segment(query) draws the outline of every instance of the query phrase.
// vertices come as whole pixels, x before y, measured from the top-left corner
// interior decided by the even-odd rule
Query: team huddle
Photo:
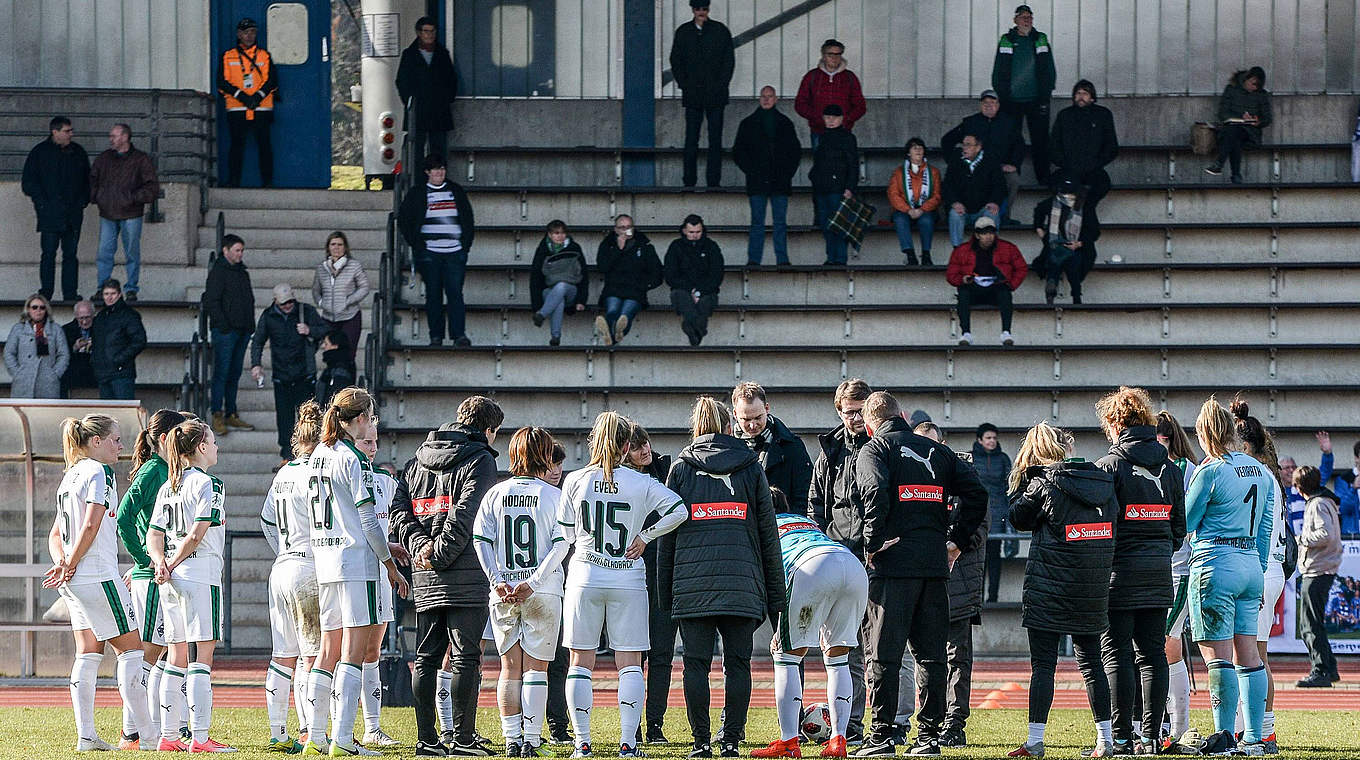
[[[576,757],[591,757],[592,674],[602,635],[616,655],[621,757],[640,757],[645,654],[652,648],[648,573],[659,571],[662,605],[673,610],[686,644],[686,697],[697,757],[711,757],[706,663],[720,634],[729,681],[718,754],[738,757],[748,703],[731,701],[742,668],[749,697],[751,637],[765,618],[774,625],[775,690],[780,736],[753,757],[801,757],[803,740],[822,741],[821,757],[845,757],[853,694],[850,655],[863,651],[874,724],[856,756],[896,755],[897,676],[908,648],[920,678],[920,734],[908,754],[939,754],[945,666],[939,607],[954,560],[977,542],[988,499],[971,465],[938,442],[938,429],[908,427],[893,396],[864,388],[855,493],[863,501],[863,558],[826,534],[814,515],[795,514],[733,430],[733,413],[710,396],[697,399],[692,418],[693,439],[667,473],[637,457],[646,431],[613,411],[599,414],[589,436],[589,465],[562,478],[565,451],[544,428],[522,427],[508,441],[510,478],[496,483],[493,443],[504,416],[493,400],[472,396],[396,476],[375,466],[378,421],[373,397],[357,387],[337,393],[325,410],[310,401],[298,410],[291,461],[277,472],[260,512],[261,526],[277,557],[268,579],[272,656],[265,678],[271,750],[312,755],[374,755],[398,743],[381,730],[379,656],[397,594],[415,601],[420,639],[414,677],[419,755],[544,757],[550,663],[570,650],[565,689]],[[1139,389],[1121,388],[1097,405],[1112,453],[1095,464],[1073,459],[1071,435],[1042,423],[1027,433],[1010,479],[1011,524],[1033,533],[1022,606],[1032,662],[1029,736],[1010,756],[1042,756],[1060,636],[1071,635],[1098,732],[1093,756],[1173,752],[1265,754],[1276,749],[1264,642],[1287,572],[1284,503],[1269,435],[1245,410],[1206,402],[1194,427],[1206,457],[1197,468],[1185,431]],[[132,482],[120,502],[112,468],[123,449],[118,424],[103,414],[63,422],[64,473],[48,545],[54,561],[43,582],[66,599],[77,644],[71,689],[80,751],[113,749],[94,730],[95,677],[107,642],[116,650],[123,717],[119,749],[234,753],[212,738],[212,653],[221,636],[226,511],[213,432],[192,414],[160,409],[137,439]],[[501,661],[496,691],[505,750],[492,749],[474,728],[481,639],[494,639]],[[1187,621],[1208,665],[1215,732],[1203,738],[1189,728],[1189,686],[1181,639]],[[827,703],[803,708],[802,660],[820,648],[827,675]],[[125,578],[118,574],[119,539],[136,564]],[[298,737],[287,733],[290,693],[298,714]]]

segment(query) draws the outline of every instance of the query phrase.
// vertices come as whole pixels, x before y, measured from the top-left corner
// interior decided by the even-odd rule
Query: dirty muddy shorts
[[[1230,640],[1235,634],[1256,637],[1263,593],[1264,577],[1259,558],[1254,552],[1226,551],[1192,560],[1190,571],[1189,605],[1192,634],[1196,642]]]
[[[319,655],[321,635],[318,585],[313,561],[308,558],[282,555],[272,567],[269,580],[269,613],[272,641],[272,657],[279,658],[302,656],[313,657]]]
[[[854,647],[858,645],[860,626],[866,612],[868,593],[868,578],[864,568],[857,558],[847,551],[832,551],[813,555],[799,561],[787,582],[787,605],[780,617],[775,643],[781,652],[811,647]]]

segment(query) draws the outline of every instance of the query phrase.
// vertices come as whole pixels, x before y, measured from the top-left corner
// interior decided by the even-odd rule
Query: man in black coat
[[[924,698],[918,714],[919,734],[908,754],[939,754],[939,739],[945,712],[945,661],[949,619],[947,580],[951,568],[964,546],[969,546],[986,513],[987,495],[974,471],[943,445],[913,433],[895,398],[882,391],[870,395],[862,410],[871,440],[861,448],[856,461],[856,488],[864,507],[864,548],[870,577],[869,600],[864,639],[868,668],[868,695],[873,717],[871,733],[855,756],[868,757],[895,755],[892,731],[898,707],[898,679],[904,650],[909,644],[920,680],[918,691]],[[957,518],[950,521],[948,499],[958,497]]]
[[[227,435],[230,428],[252,431],[254,427],[238,416],[237,393],[247,347],[255,326],[254,296],[249,273],[243,261],[245,247],[243,239],[233,233],[222,237],[222,250],[210,268],[202,298],[202,308],[208,316],[213,346],[213,373],[210,401],[213,432],[219,436]]]
[[[751,214],[747,266],[758,266],[762,260],[765,235],[765,213],[767,200],[773,217],[773,244],[777,266],[789,265],[787,238],[787,208],[792,189],[792,180],[800,162],[801,146],[791,120],[776,109],[778,98],[774,88],[767,85],[760,90],[759,108],[740,123],[733,149],[733,160],[746,176],[746,191],[750,202]]]
[[[964,242],[966,231],[971,229],[978,218],[985,216],[991,219],[996,227],[1000,226],[1001,205],[1006,197],[1006,185],[998,159],[986,151],[979,136],[965,133],[960,141],[961,151],[950,159],[942,189],[942,201],[947,209],[951,246],[957,247]]]
[[[1074,84],[1072,94],[1073,104],[1059,112],[1055,119],[1049,144],[1049,153],[1052,163],[1059,169],[1061,177],[1086,186],[1085,207],[1087,213],[1095,213],[1097,205],[1109,192],[1111,180],[1104,168],[1117,157],[1119,149],[1112,113],[1106,108],[1096,104],[1096,89],[1090,81],[1083,79]]]
[[[756,454],[771,486],[781,489],[788,499],[790,513],[808,514],[808,493],[812,478],[812,464],[802,440],[780,420],[771,414],[764,388],[755,382],[742,382],[734,388],[731,397],[736,433]]]
[[[327,325],[313,306],[297,302],[290,284],[280,283],[273,288],[273,304],[261,313],[251,343],[251,376],[258,384],[263,381],[262,357],[265,342],[270,342],[272,379],[281,462],[278,467],[286,465],[291,458],[291,440],[295,425],[297,407],[314,396],[316,379],[316,348],[327,331]]]
[[[423,156],[432,153],[445,157],[447,146],[447,134],[453,127],[451,107],[458,92],[457,74],[449,52],[437,39],[437,27],[435,19],[427,16],[419,19],[416,24],[417,39],[402,52],[396,78],[396,86],[402,102],[408,104],[415,99],[413,111],[414,124],[403,124],[410,135],[415,148],[414,156]]]
[[[456,421],[431,432],[399,476],[391,511],[391,530],[412,555],[412,594],[417,616],[418,640],[412,687],[415,701],[418,736],[415,754],[443,756],[436,716],[436,678],[446,652],[451,651],[454,737],[447,751],[459,756],[485,756],[492,753],[476,743],[475,724],[482,635],[489,617],[487,602],[489,584],[472,547],[472,527],[483,496],[497,481],[496,453],[491,447],[505,415],[495,402],[483,396],[470,396],[459,405]]]
[[[671,289],[671,300],[676,313],[682,317],[682,329],[688,338],[691,346],[698,346],[707,332],[708,320],[716,306],[723,275],[723,260],[720,248],[707,234],[702,217],[691,213],[685,219],[681,229],[682,235],[671,243],[665,256],[663,274],[665,282]]]
[[[135,399],[136,358],[145,348],[147,342],[146,333],[139,313],[124,300],[120,281],[111,278],[102,283],[101,292],[104,308],[95,316],[91,330],[91,348],[90,361],[99,389],[101,399]]]
[[[92,334],[95,311],[94,305],[90,301],[82,300],[75,303],[73,320],[62,325],[70,352],[70,361],[61,381],[62,397],[69,398],[69,391],[74,388],[98,388],[92,365]]]
[[[1009,217],[1009,212],[1014,206],[1019,190],[1019,168],[1023,160],[1025,147],[1019,121],[1014,117],[1002,111],[996,91],[989,89],[982,92],[979,101],[979,112],[968,116],[941,138],[941,147],[948,162],[958,155],[960,144],[965,134],[973,134],[981,140],[983,150],[989,152],[1000,164],[1007,190],[1006,199],[1001,208],[1002,221],[1009,224],[1015,223]]]
[[[725,25],[709,18],[709,0],[690,0],[694,18],[676,28],[669,60],[674,80],[681,91],[686,123],[684,150],[683,185],[691,189],[697,184],[697,160],[699,132],[704,119],[708,126],[708,149],[706,161],[706,182],[708,187],[718,187],[721,183],[723,114],[729,95],[729,86],[734,70],[734,47],[730,32]]]
[[[32,200],[37,218],[37,230],[40,234],[40,293],[50,300],[54,291],[56,252],[59,244],[62,251],[62,292],[64,301],[79,301],[77,250],[84,209],[90,200],[89,180],[90,164],[86,150],[73,140],[72,122],[64,116],[56,116],[49,122],[50,136],[31,150],[26,159],[22,174],[22,192]]]

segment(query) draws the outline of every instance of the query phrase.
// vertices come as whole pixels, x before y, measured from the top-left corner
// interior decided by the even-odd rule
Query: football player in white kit
[[[621,757],[639,757],[638,734],[645,688],[640,660],[649,647],[648,605],[642,554],[647,544],[677,527],[689,517],[689,508],[676,493],[649,476],[624,466],[631,436],[631,422],[611,410],[598,415],[589,437],[590,462],[565,478],[558,519],[565,539],[576,548],[570,563],[563,607],[565,645],[572,650],[566,692],[577,747],[572,757],[590,757],[590,711],[593,705],[591,675],[602,630],[607,628],[618,669]],[[641,527],[652,512],[660,515],[656,523],[644,531]]]
[[[147,537],[147,549],[156,571],[155,580],[161,584],[168,650],[167,663],[161,683],[162,726],[158,750],[223,753],[237,750],[209,738],[212,710],[211,671],[215,646],[220,637],[223,623],[221,598],[226,517],[222,482],[204,471],[217,463],[218,450],[212,430],[197,418],[177,425],[167,436],[168,478],[159,490]],[[187,706],[191,737],[187,742],[180,739],[178,710]],[[195,661],[189,662],[189,643],[196,644]]]
[[[506,757],[552,756],[542,743],[548,692],[547,665],[555,656],[561,620],[564,575],[562,567],[568,548],[557,523],[561,491],[546,481],[552,466],[554,439],[546,429],[527,426],[516,431],[509,443],[510,472],[513,477],[494,486],[483,497],[473,529],[474,547],[479,561],[490,582],[490,620],[501,663],[497,691]]]
[[[269,750],[290,753],[301,752],[302,744],[287,735],[288,699],[292,692],[299,716],[299,734],[305,732],[308,722],[308,704],[305,698],[306,675],[320,650],[320,615],[315,563],[311,548],[311,517],[307,499],[308,460],[320,437],[322,411],[315,401],[308,401],[299,407],[291,441],[294,458],[278,471],[267,493],[261,512],[261,527],[266,540],[277,555],[269,576],[269,614],[273,654],[264,679],[270,731]]]
[[[349,387],[335,394],[324,416],[320,442],[309,457],[307,478],[313,555],[317,566],[322,634],[321,652],[310,673],[308,698],[314,705],[303,755],[330,754],[334,756],[368,754],[355,743],[352,731],[362,689],[362,661],[374,631],[382,627],[380,584],[392,583],[404,597],[408,584],[398,571],[376,515],[377,496],[369,460],[353,443],[363,435],[371,421],[374,405],[372,397],[362,389]],[[327,718],[331,719],[331,737],[326,739]],[[333,695],[333,705],[326,702]]]
[[[97,735],[94,719],[96,680],[107,641],[118,654],[117,674],[121,699],[132,710],[139,735],[151,727],[142,677],[143,653],[133,604],[118,571],[118,546],[115,521],[117,500],[115,477],[112,468],[123,448],[119,426],[112,417],[96,414],[79,419],[67,418],[62,422],[62,444],[67,469],[56,494],[57,511],[47,544],[54,564],[44,575],[44,588],[55,588],[68,604],[76,652],[69,683],[77,731],[76,751],[107,751],[113,748]]]

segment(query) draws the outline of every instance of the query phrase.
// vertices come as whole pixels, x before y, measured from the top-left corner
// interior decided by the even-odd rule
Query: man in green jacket
[[[1041,183],[1048,183],[1049,167],[1047,150],[1051,93],[1055,85],[1056,73],[1050,44],[1046,34],[1033,28],[1033,10],[1027,5],[1018,5],[1014,18],[1015,26],[1000,37],[994,61],[991,87],[999,93],[1002,111],[1013,116],[1018,124],[1022,119],[1027,123],[1031,142],[1031,151],[1036,178]]]

